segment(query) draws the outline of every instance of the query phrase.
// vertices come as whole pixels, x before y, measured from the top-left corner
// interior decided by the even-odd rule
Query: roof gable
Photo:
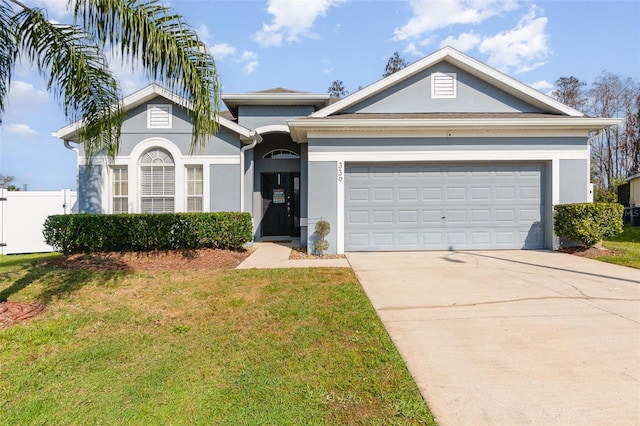
[[[139,106],[149,102],[159,97],[163,98],[170,102],[186,109],[191,110],[192,106],[191,102],[156,84],[150,84],[150,85],[122,99],[119,106],[126,112],[130,111]],[[251,139],[254,136],[252,131],[218,114],[217,120],[219,125],[239,134],[241,138]],[[65,140],[72,140],[76,136],[77,132],[83,125],[82,120],[76,122],[64,127],[53,133],[53,136]]]
[[[487,106],[490,112],[517,112],[515,111],[555,114],[582,118],[582,113],[567,106],[506,75],[463,54],[448,46],[431,55],[339,101],[320,110],[310,116],[320,118],[335,114],[363,112],[391,113],[440,112],[450,112],[487,112]],[[455,73],[460,88],[472,97],[458,102],[456,107],[456,99],[439,99],[434,103],[427,102],[423,99],[416,101],[415,96],[425,96],[430,93],[431,77],[432,72]],[[400,96],[407,97],[403,102],[398,101]],[[430,91],[425,92],[427,85]]]

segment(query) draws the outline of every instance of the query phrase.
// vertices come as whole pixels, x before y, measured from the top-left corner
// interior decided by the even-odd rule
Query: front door
[[[300,236],[299,211],[299,204],[300,178],[298,173],[263,173],[262,176],[261,188],[263,208],[262,229],[262,236],[268,237],[285,236]]]

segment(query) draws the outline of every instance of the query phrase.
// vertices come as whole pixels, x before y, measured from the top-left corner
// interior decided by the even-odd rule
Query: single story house
[[[228,110],[219,115],[220,130],[200,153],[190,154],[191,125],[184,110],[189,103],[154,84],[122,100],[127,113],[119,155],[112,164],[98,158],[89,172],[82,146],[74,146],[80,122],[61,128],[55,135],[77,152],[79,211],[94,213],[200,211],[248,211],[253,217],[255,241],[300,239],[303,245],[313,238],[315,223],[322,219],[330,222],[329,252],[366,251],[502,249],[535,249],[556,247],[553,231],[553,204],[591,201],[589,137],[600,130],[619,123],[619,119],[591,118],[451,48],[447,47],[343,99],[333,99],[326,93],[308,93],[279,89],[250,93],[225,93],[221,97]]]

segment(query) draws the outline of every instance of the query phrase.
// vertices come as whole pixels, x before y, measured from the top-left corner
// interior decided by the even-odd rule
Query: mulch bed
[[[46,305],[42,304],[34,304],[7,301],[0,303],[0,327],[8,327],[17,323],[29,320],[44,311]]]
[[[251,254],[251,250],[241,251],[235,251],[212,249],[203,249],[190,251],[164,251],[142,252],[118,252],[68,255],[46,261],[41,265],[83,270],[100,271],[163,271],[197,269],[233,269]]]
[[[557,250],[557,251],[582,257],[593,259],[597,259],[598,257],[614,255],[621,253],[618,251],[612,250],[601,247],[564,247]]]
[[[307,247],[293,247],[290,254],[289,259],[292,260],[297,260],[320,259],[336,259],[345,258],[345,255],[326,254],[322,256],[307,253]]]

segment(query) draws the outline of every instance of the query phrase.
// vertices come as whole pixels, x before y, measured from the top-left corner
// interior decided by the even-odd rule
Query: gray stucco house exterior
[[[553,231],[553,204],[591,201],[589,137],[595,132],[619,122],[615,119],[589,117],[453,49],[445,48],[341,100],[332,99],[327,93],[308,93],[277,89],[251,93],[226,93],[221,96],[228,110],[219,115],[220,130],[200,153],[190,154],[191,126],[185,112],[186,101],[154,84],[122,100],[128,113],[122,130],[121,151],[113,163],[97,158],[89,173],[81,146],[73,146],[80,123],[71,124],[55,134],[77,152],[79,211],[92,213],[199,211],[247,211],[253,216],[255,240],[288,240],[299,237],[303,245],[312,238],[316,221],[323,219],[331,223],[330,252],[373,251],[554,248],[557,244]]]

